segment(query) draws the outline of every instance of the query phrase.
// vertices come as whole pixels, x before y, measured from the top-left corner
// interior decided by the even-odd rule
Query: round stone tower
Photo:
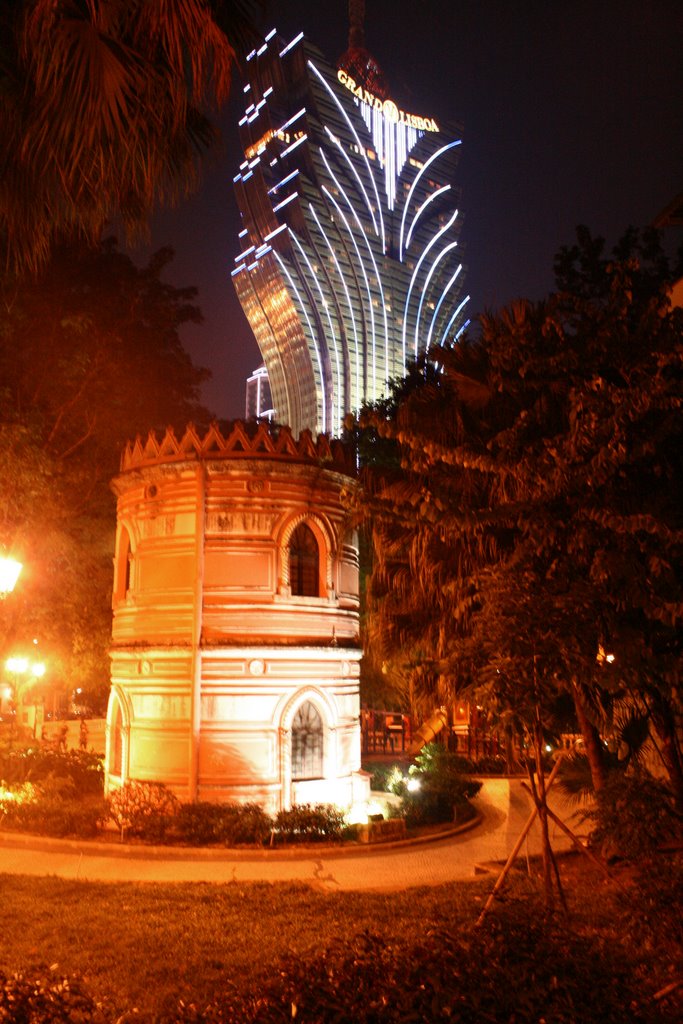
[[[357,537],[346,516],[341,495],[355,487],[354,455],[340,442],[304,433],[296,441],[288,428],[236,422],[224,437],[216,424],[202,437],[190,426],[180,441],[172,432],[127,446],[113,488],[118,498],[113,603],[112,683],[107,720],[106,784],[109,790],[129,779],[164,782],[183,800],[259,802],[270,814],[296,803],[331,802],[345,807],[368,798],[367,778],[360,770],[359,691],[359,602]]]

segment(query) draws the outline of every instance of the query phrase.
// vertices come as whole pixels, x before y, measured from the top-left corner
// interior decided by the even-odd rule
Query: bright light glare
[[[7,659],[6,664],[6,669],[10,672],[20,674],[26,673],[28,666],[28,658],[18,656],[14,656]]]
[[[367,823],[371,815],[386,815],[386,807],[376,800],[369,800],[371,801],[354,804],[345,814],[345,820],[347,824],[363,824]]]
[[[46,667],[44,663],[34,663],[31,667],[31,671],[34,677],[39,678],[43,677],[46,671]]]
[[[407,780],[407,790],[410,792],[414,792],[418,791],[421,787],[420,780],[413,777]]]
[[[0,557],[0,595],[4,596],[13,591],[22,568],[22,564],[14,559],[5,557]]]
[[[546,744],[545,747],[545,751],[549,753],[551,752],[552,748],[553,747],[549,744]]]
[[[613,663],[615,660],[615,655],[611,653],[609,653],[608,655],[607,653],[605,660],[609,663]]]

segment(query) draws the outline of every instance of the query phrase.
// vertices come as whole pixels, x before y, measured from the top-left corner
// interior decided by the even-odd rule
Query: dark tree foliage
[[[187,0],[180,4],[161,0],[5,0],[0,7],[0,264],[14,271],[35,271],[48,257],[55,241],[84,239],[96,245],[111,217],[120,217],[128,232],[139,232],[156,204],[174,201],[197,185],[200,160],[218,139],[212,115],[229,94],[234,65],[255,43],[260,0]]]
[[[38,638],[40,655],[48,661],[47,687],[61,679],[64,689],[88,688],[106,692],[108,676],[107,651],[110,629],[111,564],[116,506],[108,484],[118,470],[121,449],[129,438],[171,425],[182,430],[189,420],[204,425],[211,417],[199,402],[199,389],[209,372],[194,365],[180,343],[179,330],[184,323],[201,321],[194,288],[179,289],[165,283],[161,276],[172,257],[170,249],[158,252],[140,269],[109,240],[93,251],[81,246],[60,248],[38,277],[19,281],[8,275],[0,283],[0,544],[16,552],[26,566],[15,592],[3,607],[2,650],[24,648]]]
[[[390,667],[410,676],[413,690],[428,708],[459,687],[469,687],[492,711],[529,725],[540,704],[547,723],[561,694],[572,693],[586,738],[595,738],[593,726],[610,727],[609,715],[622,699],[652,722],[678,801],[683,803],[683,777],[675,727],[676,699],[681,652],[683,504],[681,438],[683,310],[670,308],[669,286],[682,269],[670,267],[653,232],[629,232],[608,257],[603,242],[580,228],[576,246],[562,250],[556,261],[557,289],[544,303],[517,302],[500,314],[482,316],[480,336],[431,353],[431,362],[416,368],[388,402],[361,415],[366,508],[372,519],[375,558],[371,589],[371,630]],[[599,786],[599,749],[592,752]]]

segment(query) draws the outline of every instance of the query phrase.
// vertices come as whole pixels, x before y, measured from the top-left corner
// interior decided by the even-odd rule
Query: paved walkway
[[[53,876],[69,879],[118,882],[275,882],[300,881],[327,891],[356,890],[392,890],[473,879],[480,873],[482,864],[506,860],[533,807],[519,780],[487,779],[474,803],[481,819],[473,828],[436,840],[378,846],[276,851],[195,850],[113,845],[22,836],[6,832],[0,834],[0,873]],[[520,853],[533,855],[540,852],[540,828],[536,820]],[[566,849],[571,845],[562,832],[551,823],[550,834],[554,849]],[[566,821],[571,813],[554,789],[549,804]]]

